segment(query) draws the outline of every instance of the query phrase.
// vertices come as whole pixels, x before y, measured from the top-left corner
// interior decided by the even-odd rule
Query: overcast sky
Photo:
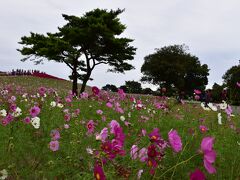
[[[66,14],[80,16],[86,12],[97,8],[112,9],[125,8],[125,12],[120,15],[121,22],[127,26],[124,36],[134,39],[133,45],[137,48],[135,58],[132,62],[136,69],[123,74],[106,73],[107,67],[100,66],[93,72],[92,77],[95,80],[88,84],[101,87],[108,83],[119,86],[124,84],[126,80],[139,80],[141,77],[140,69],[144,60],[144,56],[154,52],[154,48],[160,48],[164,46],[176,44],[185,44],[189,46],[190,52],[198,57],[202,63],[207,63],[210,69],[209,83],[208,87],[212,86],[214,82],[222,84],[222,76],[230,67],[239,63],[240,55],[240,25],[239,21],[240,15],[240,0],[139,0],[6,0],[8,1],[1,0],[0,5],[0,15],[1,19],[0,36],[0,71],[8,71],[14,68],[31,69],[37,69],[59,77],[67,79],[71,71],[63,64],[59,64],[51,62],[47,62],[43,65],[36,66],[31,62],[22,62],[19,60],[23,57],[16,49],[21,47],[18,43],[23,35],[29,35],[30,31],[37,33],[56,32],[58,27],[66,24],[61,15]]]

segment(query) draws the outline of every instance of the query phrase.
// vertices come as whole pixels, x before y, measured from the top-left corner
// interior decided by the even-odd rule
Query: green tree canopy
[[[234,66],[227,70],[223,77],[224,82],[228,88],[230,99],[230,103],[232,104],[239,105],[240,103],[240,87],[237,86],[237,82],[240,83],[240,65],[236,66]]]
[[[166,46],[156,50],[153,54],[147,55],[144,59],[144,63],[141,68],[141,71],[143,74],[141,81],[147,82],[167,88],[169,93],[172,88],[176,88],[179,92],[183,91],[187,94],[192,94],[194,89],[199,89],[204,90],[208,82],[207,76],[209,75],[209,70],[207,65],[205,64],[202,65],[197,57],[187,52],[188,51],[188,47],[184,45],[172,45],[170,46]]]
[[[80,92],[83,92],[87,83],[91,76],[93,69],[100,64],[106,64],[110,66],[109,71],[124,73],[124,71],[130,70],[134,68],[131,64],[128,63],[128,60],[133,60],[135,54],[136,48],[135,48],[129,44],[133,41],[132,39],[120,37],[126,28],[126,26],[121,23],[118,17],[123,11],[119,9],[115,11],[114,10],[108,11],[107,10],[95,9],[95,10],[88,12],[81,17],[63,14],[63,18],[67,21],[67,24],[58,28],[58,32],[54,33],[47,33],[46,35],[34,33],[31,32],[30,36],[24,36],[19,43],[23,45],[22,49],[18,49],[22,55],[26,56],[22,61],[28,60],[28,59],[33,61],[37,64],[46,60],[64,63],[73,71],[71,77],[73,80],[73,92],[77,94],[77,79],[81,79],[83,82]]]
[[[126,81],[125,84],[126,88],[127,86],[128,92],[129,93],[142,93],[142,90],[141,83],[140,83],[136,81]]]
[[[118,90],[118,88],[114,85],[110,84],[106,84],[106,85],[102,87],[102,90],[114,92],[117,92]]]

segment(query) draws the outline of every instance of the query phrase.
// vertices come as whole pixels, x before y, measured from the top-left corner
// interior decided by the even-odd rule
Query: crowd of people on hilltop
[[[41,72],[38,70],[28,70],[18,69],[14,70],[14,68],[12,71],[8,73],[8,75],[13,76],[23,76],[32,75],[38,73],[45,74],[45,72]]]

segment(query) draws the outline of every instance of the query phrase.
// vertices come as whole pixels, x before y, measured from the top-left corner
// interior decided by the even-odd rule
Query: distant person
[[[224,88],[221,93],[221,100],[223,101],[227,101],[227,88]]]
[[[212,97],[211,90],[206,90],[205,95],[205,107],[209,106],[208,105],[208,102],[209,104],[212,100]]]

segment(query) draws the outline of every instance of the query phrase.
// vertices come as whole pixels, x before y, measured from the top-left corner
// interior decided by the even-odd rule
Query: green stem
[[[185,163],[189,161],[196,156],[200,155],[198,154],[196,154],[192,156],[186,160],[183,161],[173,166],[167,170],[162,174],[161,174],[160,178],[161,177],[168,172],[180,165]]]
[[[178,159],[177,163],[179,163],[179,161],[182,155],[190,141],[188,141],[184,147]],[[176,165],[171,176],[171,180],[172,179],[175,173],[177,167]],[[193,136],[192,135],[192,137],[193,137]]]

